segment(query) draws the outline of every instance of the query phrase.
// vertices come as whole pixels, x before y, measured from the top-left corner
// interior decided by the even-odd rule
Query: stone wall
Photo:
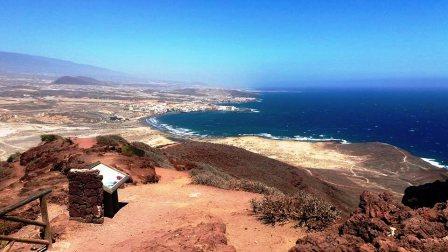
[[[104,219],[103,196],[102,177],[97,170],[83,169],[71,169],[68,174],[69,186],[69,202],[68,206],[70,219],[91,223],[103,223]]]

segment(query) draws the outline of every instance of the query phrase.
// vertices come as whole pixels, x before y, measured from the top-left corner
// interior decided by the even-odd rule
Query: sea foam
[[[269,133],[260,133],[256,134],[239,134],[239,136],[255,136],[276,140],[292,140],[297,141],[316,142],[338,142],[342,144],[348,144],[351,143],[344,139],[330,138],[320,138],[306,137],[297,135],[293,137],[279,136],[275,136]]]
[[[179,136],[188,136],[193,137],[191,136],[200,137],[205,137],[208,135],[201,135],[198,133],[192,130],[186,128],[176,127],[173,126],[168,124],[161,123],[157,118],[153,117],[146,119],[146,122],[150,125],[159,130],[171,133],[171,134]]]
[[[436,160],[431,158],[420,158],[424,161],[436,167],[441,168],[448,168],[448,166],[442,164]]]

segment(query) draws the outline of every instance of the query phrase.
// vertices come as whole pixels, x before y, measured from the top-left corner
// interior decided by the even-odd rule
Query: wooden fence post
[[[40,198],[40,206],[42,217],[42,221],[46,224],[44,228],[44,239],[48,241],[49,242],[48,247],[48,249],[50,249],[52,245],[52,237],[51,230],[48,213],[47,204],[47,195],[45,195]]]
[[[40,239],[24,238],[8,236],[4,235],[0,235],[0,241],[10,241],[10,243],[4,248],[6,251],[10,249],[15,242],[19,242],[35,244],[42,244],[47,246],[47,249],[50,249],[53,243],[50,224],[49,219],[47,203],[47,199],[52,190],[50,189],[46,189],[29,197],[18,202],[1,209],[0,210],[0,219],[3,220],[23,223],[26,224],[39,226],[44,228],[44,240]],[[40,206],[42,221],[32,220],[25,219],[25,218],[8,215],[7,214],[12,211],[29,203],[39,198]]]

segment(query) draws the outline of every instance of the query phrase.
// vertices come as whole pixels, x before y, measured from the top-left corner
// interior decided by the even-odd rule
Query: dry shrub
[[[269,195],[280,195],[283,193],[275,188],[266,185],[260,182],[243,179],[239,179],[232,176],[223,172],[212,166],[208,165],[201,164],[197,164],[197,168],[192,169],[190,172],[192,179],[192,184],[198,184],[207,185],[229,190],[238,190],[251,192]]]
[[[21,153],[19,152],[15,152],[15,153],[10,155],[7,159],[7,162],[10,163],[14,162],[15,161],[20,157]]]
[[[273,187],[268,186],[261,182],[243,179],[238,179],[236,180],[231,181],[230,180],[232,189],[245,191],[258,193],[268,195],[282,195],[283,193],[279,190]]]
[[[42,142],[50,142],[54,141],[59,138],[61,138],[60,136],[53,134],[44,134],[40,136]]]
[[[103,135],[101,136],[97,136],[96,138],[97,144],[107,146],[120,146],[129,144],[124,138],[118,135]]]
[[[0,180],[7,177],[8,176],[12,173],[12,170],[9,163],[8,162],[0,161]]]
[[[171,163],[161,150],[150,146],[142,142],[132,142],[131,144],[133,147],[138,149],[144,152],[143,156],[150,158],[152,160],[158,164],[158,166],[165,167],[172,167]]]
[[[128,144],[121,147],[121,151],[124,155],[131,156],[135,155],[141,157],[145,156],[145,151],[142,150],[131,145]]]
[[[233,177],[211,166],[207,165],[198,165],[197,168],[191,169],[190,174],[192,178],[192,183],[195,184],[208,185],[224,189],[230,189],[229,182],[229,181],[234,179]]]
[[[337,219],[340,213],[334,206],[312,195],[302,191],[299,191],[298,193],[292,196],[282,195],[268,195],[260,200],[253,199],[251,202],[252,210],[258,217],[262,221],[267,224],[283,223],[289,220],[296,222],[296,227],[305,227],[311,230],[321,230],[330,225],[333,221]]]

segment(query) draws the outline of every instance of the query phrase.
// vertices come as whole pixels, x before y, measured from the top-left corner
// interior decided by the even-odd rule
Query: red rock
[[[303,238],[298,240],[296,246],[291,249],[291,251],[398,251],[402,252],[409,251],[448,251],[448,230],[447,219],[448,207],[447,203],[438,203],[432,208],[422,208],[413,210],[393,200],[389,194],[375,194],[368,192],[364,192],[360,198],[359,208],[343,223],[339,226],[339,232],[332,229],[321,232],[308,235]]]
[[[413,235],[419,239],[436,238],[442,238],[448,235],[448,231],[445,226],[445,223],[439,222],[432,222],[425,220],[423,216],[416,216],[404,221],[401,233]]]
[[[361,238],[367,242],[371,242],[377,237],[382,236],[386,236],[390,231],[390,227],[381,220],[377,218],[371,218],[365,215],[359,214],[354,214],[341,226],[340,231],[343,234],[348,234],[356,236]]]

